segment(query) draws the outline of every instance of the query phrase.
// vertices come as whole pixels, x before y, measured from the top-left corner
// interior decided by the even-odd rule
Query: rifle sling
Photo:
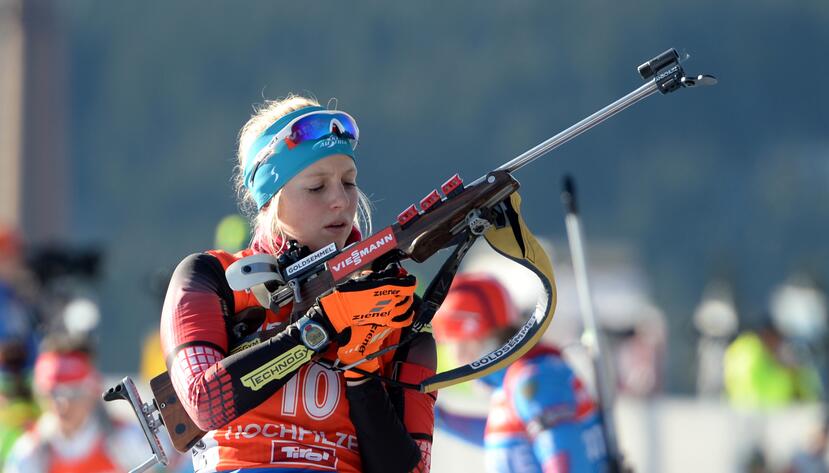
[[[530,350],[540,339],[553,317],[556,303],[556,289],[552,265],[548,256],[533,234],[529,230],[520,214],[521,196],[515,191],[505,202],[508,225],[500,228],[493,226],[484,235],[485,239],[495,251],[531,270],[542,283],[545,292],[540,295],[535,311],[513,336],[501,347],[466,365],[439,373],[424,380],[418,388],[423,392],[430,392],[466,381],[478,378],[507,366]]]
[[[413,324],[413,328],[415,332],[419,332],[422,328],[430,323],[438,309],[444,301],[449,291],[450,287],[461,261],[478,237],[467,230],[464,240],[457,245],[453,252],[445,261],[423,294],[421,307],[417,317]]]

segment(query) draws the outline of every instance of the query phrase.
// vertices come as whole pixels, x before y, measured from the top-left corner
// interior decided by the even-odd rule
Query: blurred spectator
[[[772,319],[786,338],[792,342],[793,349],[799,357],[814,365],[820,374],[824,393],[829,383],[829,363],[829,346],[827,346],[827,327],[829,323],[827,312],[827,299],[826,294],[817,278],[806,273],[796,272],[788,277],[785,282],[772,291],[769,303]]]
[[[694,312],[693,319],[694,324],[700,335],[697,346],[697,393],[703,397],[720,398],[724,393],[724,360],[726,351],[730,342],[737,333],[738,323],[738,315],[734,300],[733,291],[730,284],[721,280],[715,280],[705,288],[702,300]]]
[[[824,419],[822,425],[818,426],[813,430],[808,437],[807,443],[803,449],[795,453],[785,473],[829,473],[829,465],[827,465],[827,451],[829,448],[829,419]]]
[[[13,341],[0,342],[0,466],[5,459],[13,444],[22,433],[31,427],[39,414],[38,408],[32,397],[28,372],[25,365],[27,357],[26,348],[22,343]]]
[[[437,412],[437,426],[473,444],[484,445],[487,471],[507,472],[528,471],[583,472],[603,471],[606,466],[606,448],[598,409],[579,379],[554,348],[537,346],[508,367],[479,379],[494,390],[487,419],[451,413],[439,408]],[[461,274],[455,278],[448,296],[435,317],[433,324],[436,339],[445,345],[458,364],[466,364],[499,347],[514,333],[520,322],[517,312],[505,288],[495,278],[482,274]]]
[[[757,408],[782,406],[798,401],[817,401],[821,399],[822,389],[819,374],[815,368],[797,356],[797,352],[791,349],[773,323],[767,318],[760,330],[744,332],[731,343],[726,351],[724,363],[725,386],[729,399],[736,407]]]
[[[71,472],[108,473],[126,471],[140,464],[150,456],[150,451],[142,432],[136,427],[124,426],[115,421],[104,411],[100,397],[102,390],[100,376],[93,364],[90,346],[83,340],[66,337],[54,337],[46,340],[36,361],[34,373],[34,391],[43,404],[44,413],[33,427],[16,441],[6,460],[4,471],[8,473],[66,473]]]
[[[826,295],[814,278],[806,274],[796,273],[788,277],[785,282],[774,289],[770,297],[770,310],[772,319],[784,335],[791,338],[800,339],[810,343],[821,343],[827,332],[827,304]]]
[[[631,334],[619,343],[615,356],[617,361],[616,370],[616,376],[619,392],[638,397],[646,397],[655,395],[661,390],[663,378],[662,363],[665,353],[665,326],[661,313],[655,310],[653,315],[644,317],[635,324]]]
[[[0,342],[13,341],[23,343],[23,352],[26,356],[24,366],[30,369],[33,364],[37,346],[37,339],[35,327],[35,310],[31,302],[35,296],[35,285],[33,276],[26,266],[23,256],[23,245],[20,235],[15,229],[0,225]]]

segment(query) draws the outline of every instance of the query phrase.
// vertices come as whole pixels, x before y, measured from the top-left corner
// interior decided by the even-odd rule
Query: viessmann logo
[[[281,465],[311,466],[328,470],[336,470],[337,462],[336,451],[332,448],[303,444],[295,442],[280,440],[274,440],[272,443],[272,454],[271,463],[277,463]]]
[[[383,230],[363,241],[357,244],[351,249],[347,248],[344,252],[330,260],[328,266],[335,280],[347,275],[365,265],[369,263],[397,245],[396,239],[390,226]]]

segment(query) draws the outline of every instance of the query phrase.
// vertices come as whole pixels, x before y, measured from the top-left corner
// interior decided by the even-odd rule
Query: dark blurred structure
[[[66,333],[84,336],[90,335],[99,325],[100,315],[97,303],[97,284],[103,259],[102,249],[94,247],[74,247],[62,244],[51,244],[32,249],[27,258],[27,265],[35,276],[39,286],[38,303],[38,330],[43,333]]]
[[[89,248],[72,249],[62,245],[49,245],[37,249],[28,259],[28,264],[43,286],[53,285],[62,278],[76,278],[93,279],[98,277],[102,255],[100,250]]]
[[[759,447],[751,449],[744,461],[743,467],[740,473],[773,473],[765,454]]]

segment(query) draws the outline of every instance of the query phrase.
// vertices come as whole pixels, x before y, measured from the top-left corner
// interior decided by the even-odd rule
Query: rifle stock
[[[195,445],[206,433],[197,427],[184,409],[175,392],[168,372],[164,372],[151,380],[150,385],[156,404],[163,420],[174,447],[180,452],[186,452]]]
[[[431,256],[451,243],[457,232],[457,228],[464,225],[467,216],[472,210],[489,208],[505,199],[519,188],[519,182],[507,171],[493,171],[480,183],[464,189],[460,194],[445,201],[422,215],[408,227],[402,228],[397,223],[392,226],[398,242],[397,248],[409,258],[418,263],[424,262]]]

